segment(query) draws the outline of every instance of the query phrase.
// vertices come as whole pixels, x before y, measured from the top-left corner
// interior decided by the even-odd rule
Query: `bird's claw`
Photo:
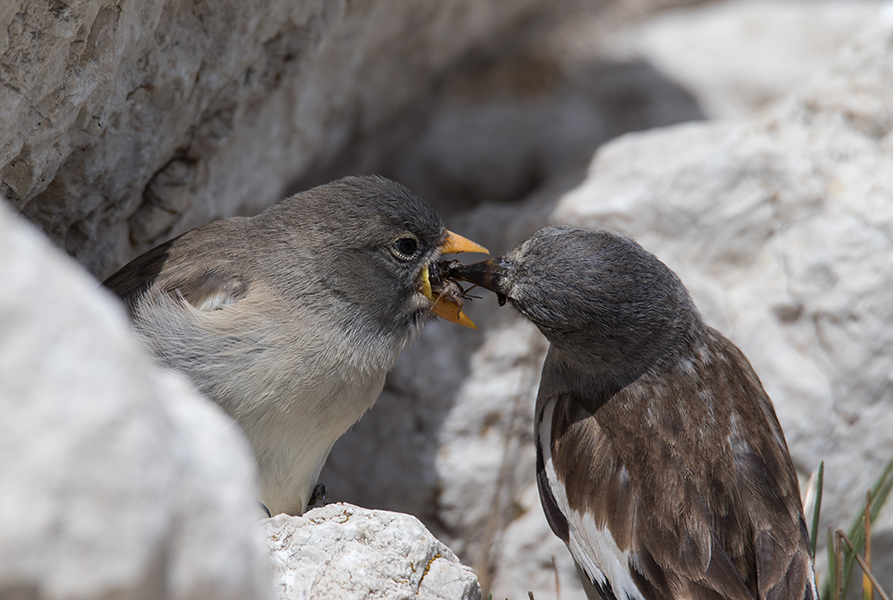
[[[325,484],[319,483],[313,488],[308,504],[307,510],[322,507],[326,505],[327,492]]]

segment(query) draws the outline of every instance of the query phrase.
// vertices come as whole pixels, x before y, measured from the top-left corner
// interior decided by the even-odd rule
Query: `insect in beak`
[[[431,308],[432,312],[444,319],[476,330],[476,326],[463,312],[464,300],[468,298],[463,288],[453,280],[446,277],[446,267],[440,266],[447,263],[436,262],[424,266],[421,275],[421,292],[430,300],[434,302]],[[472,252],[489,254],[486,248],[448,230],[446,239],[439,248],[441,254]]]

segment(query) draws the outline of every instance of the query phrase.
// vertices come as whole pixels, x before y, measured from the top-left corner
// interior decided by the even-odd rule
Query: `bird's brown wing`
[[[698,358],[670,372],[646,374],[633,383],[596,401],[565,394],[541,401],[551,436],[550,448],[542,448],[541,490],[544,506],[552,502],[553,521],[566,528],[566,540],[574,556],[605,597],[658,598],[722,598],[741,599],[812,598],[815,589],[796,476],[769,399],[743,355],[720,335],[712,331],[705,346],[698,349]]]
[[[754,550],[758,597],[770,600],[783,600],[789,598],[817,598],[808,532],[803,514],[797,477],[782,430],[772,404],[751,364],[737,347],[718,332],[710,329],[710,343],[715,345],[721,378],[729,387],[720,391],[740,400],[732,409],[740,415],[739,425],[731,435],[732,443],[740,449],[735,454],[736,489],[741,490],[740,502],[758,509],[749,511],[754,527]]]
[[[247,294],[251,278],[240,269],[228,254],[216,248],[201,243],[202,237],[194,236],[195,230],[159,246],[139,256],[106,280],[103,285],[122,298],[132,315],[141,297],[154,285],[159,292],[182,298],[198,309],[213,310],[237,302]]]

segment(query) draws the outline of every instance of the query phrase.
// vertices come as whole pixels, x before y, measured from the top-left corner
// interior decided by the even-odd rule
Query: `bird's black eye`
[[[392,246],[397,254],[404,258],[412,257],[416,253],[418,246],[418,241],[413,237],[405,236],[407,237],[402,237],[393,242]]]

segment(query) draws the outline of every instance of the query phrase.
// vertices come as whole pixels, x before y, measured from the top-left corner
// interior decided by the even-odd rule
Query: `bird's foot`
[[[268,518],[272,516],[269,510],[266,505],[262,502],[258,501],[258,504],[262,510]]]
[[[326,485],[319,483],[313,488],[307,508],[308,510],[325,506],[327,494]]]

